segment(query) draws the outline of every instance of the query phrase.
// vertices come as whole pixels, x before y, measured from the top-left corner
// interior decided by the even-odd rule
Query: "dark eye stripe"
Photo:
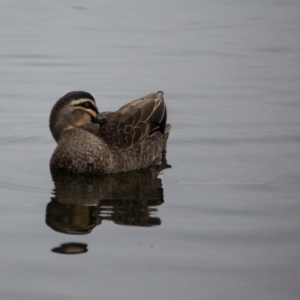
[[[98,112],[96,107],[90,102],[82,102],[84,103],[80,103],[74,106],[82,107],[88,109],[90,109],[96,112],[96,113]]]

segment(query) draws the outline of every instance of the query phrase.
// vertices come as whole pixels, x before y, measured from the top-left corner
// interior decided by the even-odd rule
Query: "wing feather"
[[[106,117],[105,122],[96,130],[98,131],[96,135],[100,136],[110,147],[120,149],[128,148],[137,143],[141,143],[148,137],[149,137],[158,131],[164,133],[165,129],[166,109],[162,92],[158,92],[147,95],[139,99],[131,101],[114,112],[107,112],[103,113]],[[92,129],[86,126],[85,130],[89,131],[95,134],[95,128]]]

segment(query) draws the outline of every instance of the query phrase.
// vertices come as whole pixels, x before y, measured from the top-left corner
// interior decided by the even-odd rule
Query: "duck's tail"
[[[163,153],[166,153],[167,141],[168,140],[170,131],[173,129],[173,125],[169,124],[166,124],[163,138],[163,143],[162,147]]]

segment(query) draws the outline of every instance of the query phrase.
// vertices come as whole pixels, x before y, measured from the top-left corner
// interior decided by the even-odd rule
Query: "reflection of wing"
[[[103,176],[95,176],[75,175],[61,172],[51,171],[52,176],[55,186],[55,193],[52,199],[61,204],[68,205],[77,205],[89,208],[99,204],[107,204],[111,201],[117,203],[124,202],[124,204],[141,205],[154,206],[163,204],[163,197],[162,182],[159,175],[162,170],[170,167],[166,162],[158,166],[151,166],[150,168],[121,173],[111,174]],[[88,223],[85,219],[84,223]],[[84,210],[82,213],[85,214]]]
[[[156,132],[164,133],[166,125],[166,106],[165,106],[162,92],[154,93],[133,101],[125,105],[115,112],[109,112],[105,113],[106,119],[104,123],[100,126],[99,135],[108,145],[114,148],[123,149],[128,148],[137,143],[142,143],[144,139],[152,135]]]

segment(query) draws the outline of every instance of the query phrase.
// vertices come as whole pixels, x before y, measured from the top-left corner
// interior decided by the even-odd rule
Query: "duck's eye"
[[[91,108],[91,104],[88,102],[86,102],[83,104],[85,108]]]

